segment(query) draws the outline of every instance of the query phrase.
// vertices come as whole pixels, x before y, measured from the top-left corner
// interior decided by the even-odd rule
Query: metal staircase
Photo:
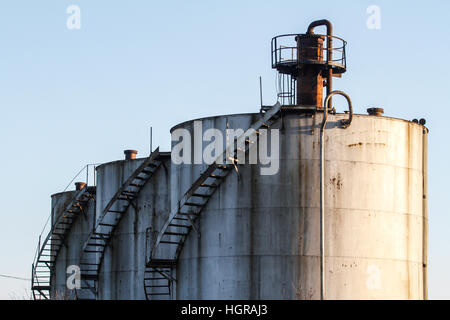
[[[82,250],[80,262],[81,280],[81,288],[77,290],[77,298],[81,300],[93,300],[97,298],[99,273],[106,248],[109,244],[115,230],[121,219],[126,213],[130,205],[135,206],[134,200],[138,197],[139,193],[162,163],[158,159],[160,155],[158,148],[138,167],[118,190],[106,206],[97,220],[96,224],[85,243]]]
[[[174,280],[171,275],[172,267],[168,267],[166,263],[160,266],[162,267],[146,267],[144,274],[144,288],[145,292],[146,300],[155,300],[164,299],[167,297],[171,298],[172,290],[172,285]]]
[[[83,214],[86,206],[90,199],[94,199],[94,191],[86,185],[82,189],[78,191],[70,202],[51,227],[50,231],[41,246],[39,242],[38,252],[32,266],[32,291],[34,300],[46,299],[50,299],[50,287],[52,272],[53,274],[56,259],[61,248],[64,244],[65,238],[69,232],[74,222],[80,214]]]
[[[217,189],[234,167],[233,165],[223,165],[218,163],[226,163],[230,155],[233,155],[233,163],[235,163],[239,145],[245,145],[245,150],[239,150],[240,151],[248,152],[250,144],[255,141],[249,141],[245,133],[238,138],[233,150],[225,150],[200,176],[193,184],[178,203],[178,207],[172,211],[159,233],[151,251],[149,261],[146,261],[146,267],[144,281],[144,287],[147,300],[152,299],[171,299],[173,282],[176,281],[175,270],[179,256],[184,244],[192,228],[200,235],[195,223],[200,216],[201,212]],[[254,130],[256,137],[260,134],[259,129],[268,128],[280,117],[279,112],[281,107],[278,103],[263,114],[260,119],[249,128]]]

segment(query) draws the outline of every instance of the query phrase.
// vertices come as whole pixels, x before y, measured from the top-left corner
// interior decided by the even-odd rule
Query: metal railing
[[[278,68],[279,66],[298,64],[298,50],[296,38],[298,36],[302,36],[302,34],[285,34],[287,35],[282,35],[272,38],[271,46],[272,58],[272,68]],[[346,69],[346,48],[347,42],[339,37],[333,36],[322,35],[324,38],[322,52],[324,59],[323,63]],[[332,38],[334,44],[333,48],[327,48],[327,39],[328,37]],[[329,51],[331,51],[333,57],[331,61],[327,61],[326,57]],[[308,49],[320,49],[317,47],[308,47]]]
[[[277,100],[280,104],[284,106],[289,105],[296,105],[296,90],[297,90],[296,86],[297,80],[288,74],[279,73],[277,79]]]

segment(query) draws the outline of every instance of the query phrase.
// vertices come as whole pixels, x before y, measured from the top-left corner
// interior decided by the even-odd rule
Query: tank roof
[[[140,157],[142,158],[130,159],[128,160],[124,159],[116,160],[103,163],[97,166],[96,168],[100,168],[104,166],[109,165],[116,163],[122,163],[128,161],[141,161],[146,159],[148,157]],[[160,152],[160,157],[166,157],[166,158],[171,156],[171,152],[169,151],[165,151],[167,152]]]
[[[170,129],[170,133],[171,133],[176,129],[188,123],[196,121],[210,120],[219,118],[224,117],[250,116],[258,115],[259,113],[254,112],[256,113],[244,113],[230,114],[211,116],[204,117],[198,118],[193,119],[182,122],[174,126]],[[425,125],[417,124],[409,120],[404,119],[395,117],[391,117],[383,115],[382,116],[378,116],[366,114],[356,114],[356,113],[352,116],[357,117],[377,117],[387,119],[402,121],[408,122],[428,129]],[[345,113],[336,113],[336,115],[345,115]],[[318,111],[319,113],[324,111]]]

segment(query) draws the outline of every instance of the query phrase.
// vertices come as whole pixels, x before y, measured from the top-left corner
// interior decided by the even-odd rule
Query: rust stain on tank
[[[358,142],[360,143],[352,144],[348,145],[349,148],[361,146],[363,146],[363,143],[362,142]]]
[[[352,148],[357,147],[361,147],[365,145],[367,146],[371,145],[376,146],[386,146],[386,144],[384,143],[366,143],[358,142],[360,143],[351,144],[346,147]]]
[[[337,177],[334,177],[330,179],[330,183],[334,186],[339,190],[341,190],[342,186],[342,179],[340,174],[338,172]]]

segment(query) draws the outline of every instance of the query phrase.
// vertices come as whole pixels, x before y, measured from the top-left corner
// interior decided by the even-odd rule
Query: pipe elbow
[[[319,26],[326,26],[327,28],[327,35],[331,36],[333,33],[333,26],[331,22],[329,20],[323,19],[324,20],[320,20],[312,22],[309,26],[307,32],[309,34],[314,34],[314,29]]]

